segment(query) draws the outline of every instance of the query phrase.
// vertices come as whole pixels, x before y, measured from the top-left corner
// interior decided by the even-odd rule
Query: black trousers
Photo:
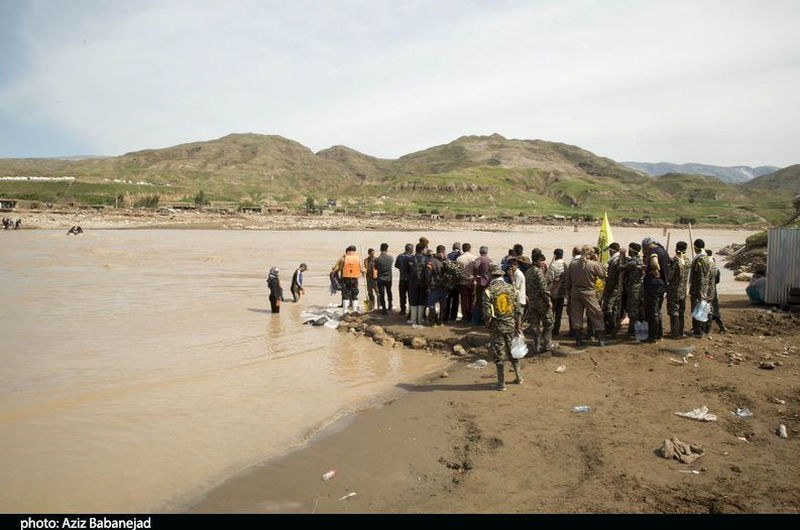
[[[447,292],[446,307],[443,313],[443,321],[455,321],[457,318],[459,305],[460,293],[458,287],[450,290]]]
[[[562,315],[563,311],[565,298],[561,296],[561,298],[552,298],[554,320],[553,329],[552,333],[554,337],[557,336],[560,331]]]
[[[279,313],[280,311],[280,299],[277,298],[271,295],[270,294],[269,299],[272,313]]]
[[[382,310],[387,308],[386,301],[388,297],[388,306],[392,308],[393,298],[391,288],[392,280],[385,280],[377,279],[379,303]]]
[[[400,307],[401,313],[406,313],[407,304],[408,298],[408,279],[400,279],[399,283],[399,287]]]
[[[648,340],[657,340],[663,337],[662,317],[661,313],[664,297],[664,289],[645,289],[644,294],[645,315],[648,322]]]

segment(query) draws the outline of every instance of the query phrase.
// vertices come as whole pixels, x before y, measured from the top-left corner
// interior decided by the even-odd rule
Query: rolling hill
[[[766,190],[745,190],[710,177],[676,174],[656,178],[572,145],[538,140],[507,139],[498,134],[460,137],[454,141],[392,159],[375,158],[342,145],[315,152],[281,135],[233,134],[214,140],[188,143],[162,149],[148,149],[105,158],[57,159],[0,159],[0,195],[49,202],[77,202],[85,204],[142,204],[190,202],[200,190],[212,200],[237,202],[242,204],[275,203],[301,210],[310,196],[322,204],[328,198],[336,199],[339,208],[356,211],[463,213],[467,212],[508,215],[576,214],[594,218],[607,211],[614,216],[672,221],[680,217],[694,217],[700,222],[759,223],[784,217],[789,208]],[[74,177],[74,182],[50,182],[3,179],[4,177]]]
[[[749,189],[762,190],[786,191],[795,194],[800,194],[800,164],[796,164],[769,174],[763,175],[750,181],[745,186]]]

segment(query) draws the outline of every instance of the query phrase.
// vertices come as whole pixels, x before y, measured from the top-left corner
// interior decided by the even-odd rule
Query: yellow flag
[[[607,212],[605,212],[603,221],[601,225],[598,242],[598,246],[600,250],[599,258],[601,263],[605,263],[609,258],[608,246],[614,241],[609,221],[608,222]]]

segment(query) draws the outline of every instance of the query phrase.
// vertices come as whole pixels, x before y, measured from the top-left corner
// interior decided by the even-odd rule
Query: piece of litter
[[[563,364],[556,368],[555,372],[558,373],[562,373],[566,370],[566,366]]]
[[[673,414],[683,417],[694,419],[700,421],[716,421],[718,417],[709,411],[706,405],[688,412],[676,412]]]
[[[335,475],[337,470],[333,469],[324,473],[322,476],[322,480],[325,481],[332,479]]]
[[[737,439],[738,439],[745,442],[745,443],[749,443],[749,441],[746,437],[738,436],[737,435]]]
[[[680,365],[686,364],[686,360],[678,360],[674,358],[670,358],[669,360],[674,363]]]
[[[780,424],[777,430],[777,434],[778,434],[780,438],[787,439],[788,439],[788,434],[786,426],[784,424]]]
[[[760,362],[758,366],[759,366],[759,368],[767,370],[771,370],[775,369],[776,365],[774,362]]]
[[[339,498],[339,502],[340,501],[356,496],[356,492],[351,492]]]
[[[741,417],[752,417],[753,413],[747,408],[738,408],[734,411],[730,411],[731,414]]]
[[[573,412],[591,412],[592,408],[590,406],[586,405],[582,405],[578,406],[574,406],[572,409]]]
[[[699,363],[694,363],[694,368],[699,368]]]
[[[486,367],[489,363],[485,360],[481,359],[472,363],[467,365],[468,368],[479,369]]]
[[[690,464],[705,454],[704,448],[698,444],[684,442],[675,437],[673,437],[664,441],[660,449],[656,450],[658,455],[669,460],[675,459],[686,464]]]
[[[700,474],[700,472],[696,470],[679,470],[680,473],[691,474]]]
[[[783,405],[787,402],[785,400],[774,397],[771,400],[771,402],[775,404]]]

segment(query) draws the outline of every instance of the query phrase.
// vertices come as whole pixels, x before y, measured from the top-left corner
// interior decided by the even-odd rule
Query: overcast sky
[[[340,143],[371,155],[389,158],[450,141],[462,135],[499,133],[509,138],[540,139],[570,143],[618,160],[696,162],[724,165],[788,165],[800,162],[800,1],[638,1],[612,0],[538,1],[390,0],[244,1],[0,0],[0,157],[106,155],[216,138],[234,132],[281,134],[316,151]]]

